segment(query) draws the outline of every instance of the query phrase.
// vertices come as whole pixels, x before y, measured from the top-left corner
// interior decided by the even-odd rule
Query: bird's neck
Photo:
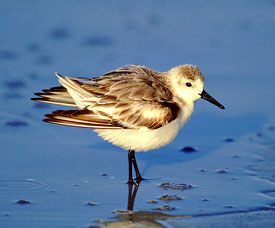
[[[189,119],[194,110],[194,102],[191,103],[181,102],[180,106],[181,110],[181,120],[182,124],[186,123]]]

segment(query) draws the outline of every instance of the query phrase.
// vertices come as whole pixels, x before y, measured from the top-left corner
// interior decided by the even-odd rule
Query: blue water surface
[[[110,224],[121,226],[136,223],[145,226],[193,226],[208,227],[219,224],[229,227],[248,224],[254,219],[257,225],[274,226],[274,169],[274,107],[275,5],[273,1],[144,1],[74,1],[70,0],[48,1],[18,1],[0,0],[0,7],[0,160],[0,227],[81,227],[93,224],[104,226]],[[127,168],[127,152],[105,142],[90,130],[50,125],[42,122],[43,115],[61,107],[35,103],[30,100],[34,93],[58,84],[53,72],[71,76],[92,77],[131,63],[146,65],[162,72],[176,65],[187,63],[198,65],[205,77],[205,89],[227,107],[224,111],[204,101],[197,101],[195,113],[172,144],[151,153],[138,154],[137,158],[142,174],[148,179],[139,186],[134,206],[135,218],[120,214],[118,210],[127,210],[128,201]],[[164,190],[158,186],[166,182],[177,184],[183,183],[194,187],[187,190]],[[163,202],[158,197],[166,194],[179,196],[183,200]],[[195,148],[197,152],[187,153],[180,150],[186,146]],[[158,211],[163,204],[170,206],[171,211]],[[157,201],[156,205],[147,202],[151,200]],[[243,220],[243,213],[248,217]]]

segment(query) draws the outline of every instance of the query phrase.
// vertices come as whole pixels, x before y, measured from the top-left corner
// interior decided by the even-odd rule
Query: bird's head
[[[169,76],[168,79],[170,81],[171,89],[174,94],[175,95],[187,103],[193,103],[197,100],[201,98],[206,100],[212,103],[222,109],[225,107],[221,104],[210,95],[204,90],[204,77],[201,73],[199,68],[197,66],[189,65],[185,64],[187,65],[181,65],[173,68],[168,71]]]

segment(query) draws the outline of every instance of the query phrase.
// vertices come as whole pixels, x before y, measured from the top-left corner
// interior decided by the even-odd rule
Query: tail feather
[[[42,97],[39,97],[35,98],[31,98],[31,100],[40,102],[44,103],[53,104],[65,106],[71,106],[69,107],[76,106],[76,104],[67,102],[67,101],[62,100],[58,100],[50,98]]]
[[[67,91],[65,87],[61,86],[57,86],[59,87],[53,87],[49,89],[45,89],[38,93],[36,93],[34,94],[39,97],[31,98],[31,100],[47,103],[60,105],[67,106],[77,106],[74,101],[70,95]]]
[[[93,95],[95,94],[92,95],[91,91],[87,90],[81,81],[74,79],[76,78],[65,77],[60,74],[56,73],[55,75],[56,75],[61,85],[65,87],[77,106],[81,108],[82,109],[86,107],[91,105],[92,103],[97,101],[99,99]],[[85,103],[85,99],[89,99],[88,103],[87,100]]]
[[[33,98],[31,99],[33,100],[41,102],[54,104],[68,106],[77,106],[81,109],[85,108],[90,105],[91,107],[97,103],[99,99],[105,95],[106,91],[102,88],[95,84],[93,84],[91,79],[85,78],[79,78],[63,76],[59,73],[55,73],[59,81],[62,86],[58,86],[47,89],[42,90],[42,92],[36,93],[34,94],[39,97]],[[88,84],[83,83],[86,80]]]

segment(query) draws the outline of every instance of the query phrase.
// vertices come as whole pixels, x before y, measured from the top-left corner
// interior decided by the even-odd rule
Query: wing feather
[[[122,127],[115,123],[110,119],[105,116],[101,116],[97,114],[95,114],[88,110],[57,110],[50,114],[45,114],[46,118],[43,120],[46,122],[64,125],[79,127],[89,128],[106,129],[115,129],[120,128]]]
[[[118,69],[107,73],[101,77],[88,79],[86,78],[71,78],[56,74],[62,86],[55,87],[38,94],[39,98],[33,99],[43,102],[74,106],[78,106],[81,110],[68,112],[64,111],[59,111],[47,115],[45,121],[65,125],[95,128],[101,127],[108,128],[135,128],[146,127],[152,129],[158,128],[176,119],[179,115],[181,110],[178,104],[173,101],[173,96],[170,90],[166,87],[161,74],[146,67],[134,65]]]
[[[105,102],[115,103],[114,107],[108,115],[124,127],[133,128],[146,127],[152,129],[158,128],[172,121],[178,117],[180,113],[180,109],[177,103],[173,102],[173,96],[171,92],[163,83],[160,79],[161,77],[158,72],[153,71],[141,66],[132,65],[127,68],[122,68],[106,74],[103,77],[95,79],[98,85],[104,84],[105,86],[110,85],[108,91],[103,98],[99,100],[100,105]],[[98,105],[94,105],[92,110],[96,110],[102,108]]]

